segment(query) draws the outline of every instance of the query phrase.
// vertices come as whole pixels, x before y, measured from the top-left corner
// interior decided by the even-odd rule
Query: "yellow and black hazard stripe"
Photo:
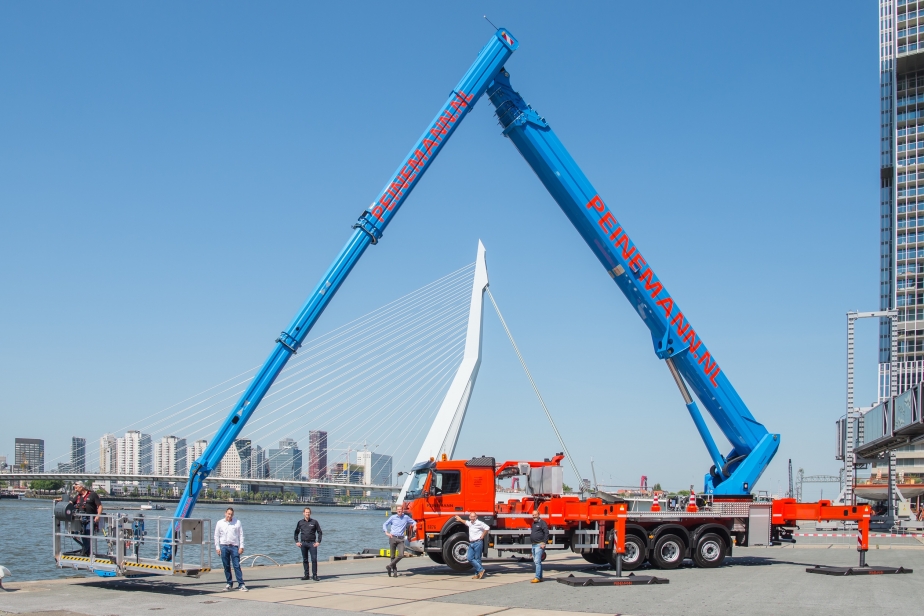
[[[175,570],[175,573],[180,574],[185,574],[190,572],[197,573],[204,573],[212,571],[210,568],[203,568],[201,569],[179,569]]]
[[[83,562],[89,562],[92,560],[88,557],[84,557],[72,556],[65,555],[61,556],[61,560],[65,560]],[[115,564],[110,560],[106,559],[96,558],[95,562],[102,564]]]
[[[124,563],[124,566],[127,567],[158,570],[165,571],[172,571],[172,568],[170,566],[160,565],[156,565],[141,563]]]

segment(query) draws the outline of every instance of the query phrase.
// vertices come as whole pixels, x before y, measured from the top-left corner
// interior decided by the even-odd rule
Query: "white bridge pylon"
[[[465,345],[462,360],[414,463],[426,462],[432,458],[438,460],[444,452],[448,458],[452,458],[481,363],[484,293],[489,284],[485,255],[487,251],[479,239],[476,259]],[[413,475],[408,475],[396,502],[402,503],[411,481]]]

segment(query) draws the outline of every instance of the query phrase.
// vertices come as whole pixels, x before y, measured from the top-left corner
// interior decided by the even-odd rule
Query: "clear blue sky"
[[[4,402],[0,450],[12,458],[14,436],[45,438],[48,459],[65,452],[72,434],[92,439],[258,364],[345,241],[359,212],[371,201],[492,33],[482,14],[510,30],[522,43],[508,65],[514,85],[551,124],[676,297],[758,420],[783,437],[779,454],[758,487],[775,491],[785,477],[787,457],[810,473],[835,473],[833,424],[845,407],[845,312],[878,308],[878,128],[877,11],[875,3],[602,3],[417,3],[193,3],[4,3],[0,8],[0,370]],[[593,455],[601,481],[634,485],[642,474],[667,486],[700,485],[710,462],[666,369],[653,353],[648,331],[498,127],[484,99],[466,119],[387,231],[384,241],[369,250],[317,327],[328,330],[472,261],[479,237],[487,245],[492,288],[584,473]],[[559,449],[493,314],[487,314],[482,369],[457,454],[544,458]],[[875,325],[861,327],[859,402],[875,398]]]

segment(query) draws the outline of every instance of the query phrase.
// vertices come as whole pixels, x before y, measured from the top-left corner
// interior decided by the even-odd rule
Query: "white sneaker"
[[[248,588],[244,585],[240,585],[237,590],[243,592],[248,592]]]
[[[232,585],[230,584],[226,584],[225,588],[224,586],[224,591],[231,591],[232,589]]]

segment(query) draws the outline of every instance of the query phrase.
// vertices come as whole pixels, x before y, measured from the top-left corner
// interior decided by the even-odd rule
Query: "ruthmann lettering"
[[[612,246],[614,255],[627,261],[628,269],[634,272],[639,282],[639,290],[643,288],[663,311],[666,318],[684,343],[689,345],[688,349],[714,387],[718,386],[715,380],[720,371],[717,362],[705,348],[690,324],[684,317],[679,308],[675,310],[674,302],[660,281],[658,281],[652,270],[598,194],[588,202],[586,207],[600,213],[598,223],[602,231],[607,234]],[[701,349],[703,355],[697,355]]]
[[[471,102],[473,95],[462,92],[454,92],[448,106],[425,134],[430,136],[422,139],[380,196],[370,207],[372,215],[380,221],[384,221],[384,216],[400,203],[423,171],[427,162],[435,155],[446,137]]]

